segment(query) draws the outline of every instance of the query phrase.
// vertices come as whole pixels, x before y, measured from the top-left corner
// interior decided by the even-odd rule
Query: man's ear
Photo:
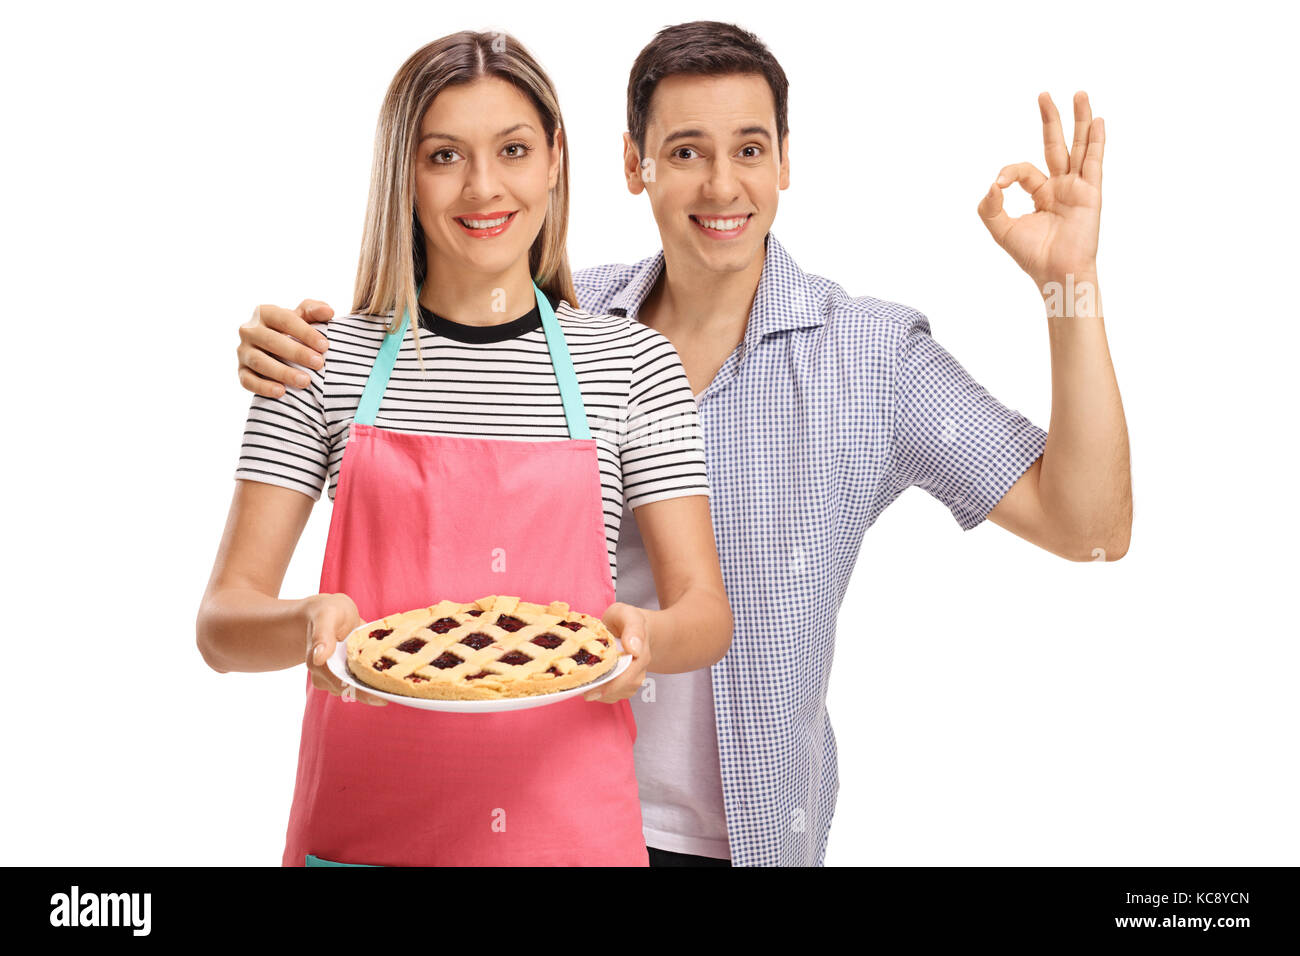
[[[624,154],[624,166],[625,178],[630,194],[637,195],[645,188],[641,175],[641,160],[636,146],[628,132],[623,132]]]
[[[787,189],[789,185],[789,148],[790,138],[788,130],[783,140],[781,154],[782,152],[779,174],[779,189]]]
[[[553,189],[557,186],[561,162],[562,152],[565,147],[563,130],[557,127],[554,136],[554,142],[549,151],[550,157],[548,176],[549,188]]]

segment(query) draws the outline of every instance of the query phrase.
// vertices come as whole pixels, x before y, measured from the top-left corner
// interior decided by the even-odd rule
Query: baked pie
[[[493,595],[465,604],[445,600],[435,605],[395,614],[355,630],[346,640],[348,671],[362,683],[385,692],[413,697],[459,700],[486,700],[554,693],[587,684],[612,670],[620,656],[613,635],[599,618],[570,610],[568,603],[555,601],[546,606],[521,601],[518,597]]]

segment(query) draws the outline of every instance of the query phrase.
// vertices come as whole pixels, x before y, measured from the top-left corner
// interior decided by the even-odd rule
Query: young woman
[[[352,315],[330,322],[328,355],[306,369],[310,387],[251,402],[228,522],[197,621],[198,646],[217,671],[262,671],[306,664],[309,676],[296,783],[283,858],[284,865],[647,865],[631,750],[636,730],[628,703],[652,660],[658,674],[707,668],[725,654],[733,630],[709,515],[703,442],[687,377],[669,340],[632,319],[578,311],[565,252],[568,174],[561,116],[551,82],[530,55],[509,35],[461,32],[431,43],[411,56],[392,80],[381,111]],[[393,706],[362,692],[358,706],[324,665],[336,643],[361,623],[447,599],[465,602],[490,594],[517,595],[536,604],[559,600],[602,619],[635,657],[626,673],[584,697],[523,711],[466,716]],[[624,502],[632,506],[653,567],[661,611],[614,602],[615,552]],[[334,501],[319,593],[295,600],[277,597],[289,560],[323,485]]]

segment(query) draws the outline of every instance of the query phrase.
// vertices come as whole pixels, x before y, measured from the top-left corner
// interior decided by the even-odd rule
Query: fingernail
[[[310,363],[312,367],[319,370],[324,367],[324,357],[318,354],[313,354],[310,358]]]
[[[307,375],[300,375],[295,379],[300,386],[305,387],[309,384],[309,379]]]
[[[318,665],[322,663],[322,653],[324,649],[323,645],[318,643],[319,644],[314,645],[312,656],[313,662]]]
[[[326,351],[329,345],[328,340],[323,337],[317,337],[316,342],[316,347],[318,351]]]

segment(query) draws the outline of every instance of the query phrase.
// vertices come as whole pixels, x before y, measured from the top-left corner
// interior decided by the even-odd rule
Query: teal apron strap
[[[591,437],[583,400],[564,336],[549,301],[534,281],[533,285],[551,360],[561,394],[569,436],[573,439],[587,439]],[[357,423],[373,425],[382,399],[388,384],[400,346],[410,322],[409,309],[405,309],[401,325],[397,331],[386,335],[369,375],[354,419]],[[417,289],[417,300],[422,287],[422,283]]]
[[[305,858],[304,865],[308,867],[315,866],[357,867],[373,867],[376,865],[362,864],[343,863],[320,858],[311,854],[305,854]]]
[[[561,394],[570,439],[587,439],[591,437],[581,392],[564,336],[548,299],[534,282],[534,288],[542,318],[543,326],[553,367]]]
[[[386,390],[396,357],[410,320],[409,309],[404,309],[402,322],[397,332],[387,334],[382,344],[369,375],[354,418],[354,422],[373,426],[382,397]],[[417,302],[422,286],[422,282],[417,288]]]

